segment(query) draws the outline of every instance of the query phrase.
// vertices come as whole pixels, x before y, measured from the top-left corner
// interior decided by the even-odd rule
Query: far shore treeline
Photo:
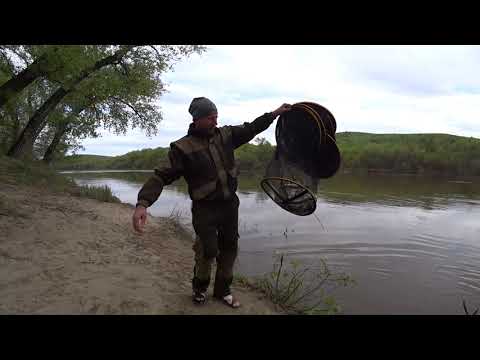
[[[419,174],[437,174],[467,176],[480,176],[480,139],[443,134],[377,134],[353,132],[339,132],[337,136],[337,144],[341,152],[342,158],[341,171],[385,172]],[[135,151],[119,156],[76,155],[68,156],[54,163],[55,168],[59,170],[149,170],[167,163],[168,147],[159,147],[154,149],[146,149]],[[274,153],[275,147],[263,138],[256,138],[253,144],[246,144],[236,150],[236,156],[241,173],[256,173],[263,174]]]

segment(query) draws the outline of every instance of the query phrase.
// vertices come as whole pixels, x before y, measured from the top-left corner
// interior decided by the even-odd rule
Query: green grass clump
[[[0,156],[0,169],[3,169],[0,173],[0,182],[13,185],[23,185],[46,188],[56,192],[68,191],[70,189],[75,186],[73,180],[57,173],[40,161],[23,161],[4,156]]]
[[[278,305],[288,313],[292,314],[313,315],[324,315],[337,314],[341,312],[341,308],[334,297],[328,293],[335,287],[343,286],[344,287],[355,283],[353,279],[346,274],[340,273],[333,273],[329,268],[324,260],[320,259],[320,265],[308,267],[299,262],[294,260],[287,266],[284,261],[284,253],[277,257],[272,271],[256,281],[257,286],[273,303]]]
[[[101,186],[96,186],[82,185],[84,186],[79,186],[77,191],[73,194],[80,197],[84,197],[98,200],[104,202],[119,203],[121,202],[117,197],[113,195],[111,189],[107,185]]]
[[[39,189],[39,191],[44,190],[50,191],[56,193],[68,193],[75,196],[96,199],[100,201],[107,202],[120,203],[119,199],[113,195],[111,189],[106,185],[101,187],[91,186],[77,186],[72,179],[56,172],[41,161],[23,161],[4,156],[0,156],[0,183],[14,185],[20,185],[31,186]]]

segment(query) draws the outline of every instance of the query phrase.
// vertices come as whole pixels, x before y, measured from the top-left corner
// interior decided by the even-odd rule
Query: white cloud
[[[191,98],[204,95],[216,103],[219,111],[219,125],[240,124],[254,119],[265,112],[273,110],[283,102],[314,101],[328,108],[337,119],[337,131],[360,131],[378,133],[447,133],[465,136],[480,137],[480,124],[476,119],[480,117],[480,75],[476,73],[480,60],[480,48],[476,46],[255,46],[210,46],[205,54],[193,56],[176,65],[174,71],[164,76],[169,90],[159,101],[165,118],[160,125],[158,135],[149,139],[137,131],[131,131],[125,138],[105,134],[103,138],[84,141],[85,153],[97,153],[102,148],[102,153],[115,155],[136,149],[168,145],[173,141],[185,135],[191,118],[187,111]],[[274,143],[274,124],[261,135]]]

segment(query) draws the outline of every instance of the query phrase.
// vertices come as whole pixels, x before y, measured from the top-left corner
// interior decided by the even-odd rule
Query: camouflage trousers
[[[216,201],[192,201],[192,222],[196,235],[196,239],[193,248],[195,255],[195,263],[192,283],[192,287],[194,291],[206,292],[210,283],[212,265],[216,260],[216,270],[213,293],[214,297],[222,297],[230,294],[230,288],[233,278],[233,267],[237,256],[238,248],[238,216],[239,200],[236,194],[232,200]]]

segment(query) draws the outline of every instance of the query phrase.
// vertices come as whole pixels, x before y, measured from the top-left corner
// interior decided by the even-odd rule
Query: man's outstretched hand
[[[147,211],[145,207],[140,205],[136,207],[136,208],[133,215],[133,224],[134,230],[140,233],[143,233],[143,229],[142,229],[146,222],[147,216]]]
[[[278,108],[271,113],[276,117],[282,114],[287,111],[291,110],[292,105],[284,103]]]

